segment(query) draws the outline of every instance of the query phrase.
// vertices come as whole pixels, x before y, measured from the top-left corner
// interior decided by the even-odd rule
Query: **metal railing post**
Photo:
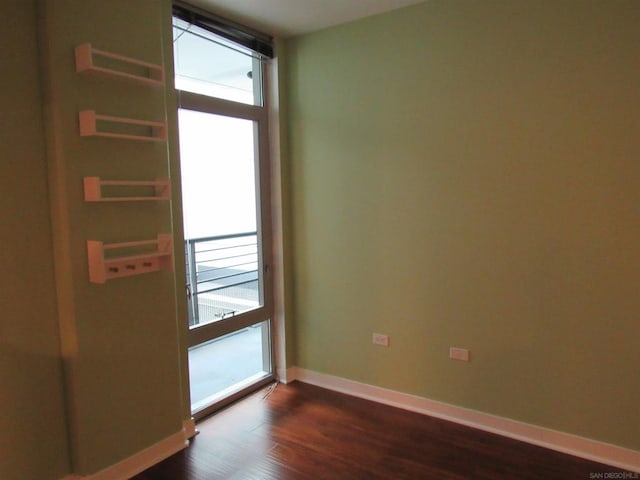
[[[186,254],[188,266],[187,270],[188,274],[188,286],[190,293],[190,298],[188,299],[190,316],[189,321],[189,327],[199,324],[198,293],[197,276],[195,252],[195,241],[192,239],[186,239]]]

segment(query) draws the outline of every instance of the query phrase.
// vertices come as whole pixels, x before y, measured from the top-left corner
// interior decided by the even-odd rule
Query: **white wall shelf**
[[[100,241],[87,240],[89,279],[91,283],[103,284],[108,280],[154,272],[162,270],[173,271],[173,240],[171,235],[159,233],[156,240],[151,240],[106,244]],[[105,257],[105,251],[119,249],[147,249],[155,246],[155,251],[123,256]]]
[[[76,72],[94,74],[117,77],[153,86],[160,86],[164,84],[164,69],[162,65],[143,61],[129,57],[100,50],[93,48],[90,43],[85,43],[77,46],[75,49]],[[94,61],[98,56],[106,59],[115,66],[112,68],[96,65]],[[139,69],[141,73],[130,71],[126,70]]]
[[[79,128],[81,136],[95,136],[143,141],[151,141],[162,142],[166,141],[166,122],[157,122],[98,114],[93,110],[85,110],[79,112]],[[110,123],[124,125],[134,128],[141,127],[149,127],[149,134],[111,132],[98,129],[98,122]]]
[[[170,184],[168,178],[159,178],[154,181],[129,181],[121,180],[117,181],[103,180],[99,177],[84,177],[84,198],[85,202],[111,202],[134,201],[158,201],[169,200],[170,196]],[[152,187],[156,194],[152,196],[103,196],[102,187],[114,187],[119,190],[129,189],[131,187]]]

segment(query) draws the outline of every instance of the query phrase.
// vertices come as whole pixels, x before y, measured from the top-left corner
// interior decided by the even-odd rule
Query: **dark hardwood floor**
[[[193,440],[190,447],[137,476],[134,480],[208,480],[223,479],[242,480],[335,479],[339,480],[386,479],[520,479],[581,479],[598,478],[590,475],[622,471],[617,469],[445,421],[337,393],[295,381],[288,385],[279,384],[272,393],[264,389],[230,406],[197,425],[201,433]]]

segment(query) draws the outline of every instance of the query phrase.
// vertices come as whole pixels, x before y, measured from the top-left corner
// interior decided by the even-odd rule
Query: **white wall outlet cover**
[[[388,335],[376,333],[373,333],[372,340],[373,344],[374,344],[387,347],[389,346],[389,339]]]
[[[450,350],[449,356],[451,359],[463,361],[468,362],[470,359],[470,353],[468,349],[461,348],[455,347],[451,347]]]

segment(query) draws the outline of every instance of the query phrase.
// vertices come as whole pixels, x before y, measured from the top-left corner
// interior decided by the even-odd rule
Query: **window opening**
[[[271,260],[269,175],[267,157],[268,151],[263,69],[267,56],[251,47],[251,42],[238,43],[222,29],[209,28],[220,25],[218,19],[207,23],[200,14],[187,15],[176,6],[179,15],[173,18],[175,81],[179,106],[178,115],[189,316],[189,363],[192,412],[198,419],[239,395],[273,379],[271,320],[272,315],[271,284],[268,266]]]

